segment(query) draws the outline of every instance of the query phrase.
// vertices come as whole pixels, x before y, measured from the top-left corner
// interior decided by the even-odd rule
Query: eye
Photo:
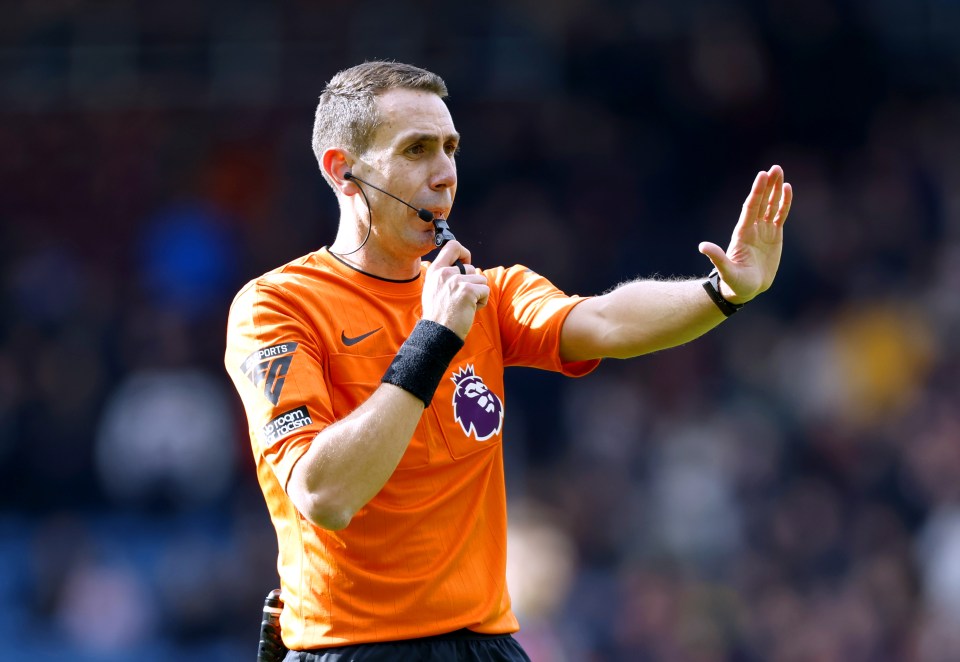
[[[447,155],[452,157],[457,155],[460,151],[459,143],[450,142],[444,145],[444,150]]]
[[[419,143],[415,143],[406,149],[407,154],[418,155],[425,153],[425,148],[423,144]]]

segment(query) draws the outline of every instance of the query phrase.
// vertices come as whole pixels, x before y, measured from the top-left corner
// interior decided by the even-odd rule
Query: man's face
[[[448,218],[458,185],[454,155],[460,142],[450,114],[443,100],[433,93],[395,88],[378,96],[377,101],[382,122],[375,133],[370,147],[361,157],[362,167],[357,167],[357,174],[417,207],[430,210],[437,217]],[[365,191],[373,211],[373,227],[371,239],[381,251],[399,256],[421,256],[433,249],[433,225],[418,218],[415,211],[390,198],[367,187]]]

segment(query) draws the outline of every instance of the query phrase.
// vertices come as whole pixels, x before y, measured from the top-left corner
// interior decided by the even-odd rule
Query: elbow
[[[618,316],[609,295],[604,295],[583,301],[574,307],[568,315],[561,332],[561,356],[564,361],[579,361],[603,358],[626,358],[638,355],[635,336],[637,332],[636,325]]]
[[[327,494],[297,487],[292,482],[288,489],[288,495],[295,506],[302,516],[315,525],[326,530],[337,531],[344,529],[349,525],[356,511]]]
[[[304,506],[299,508],[304,517],[320,528],[332,531],[338,531],[347,527],[356,513],[353,509],[344,506],[328,499],[314,497],[310,498]]]
[[[316,526],[331,531],[338,531],[347,527],[358,509],[345,502],[342,487],[325,484],[317,484],[315,477],[311,477],[305,469],[307,465],[301,462],[295,466],[286,486],[287,495],[300,515]]]
[[[315,525],[326,530],[335,531],[339,531],[346,528],[351,522],[354,513],[343,511],[334,511],[324,510],[326,511],[311,513],[309,518]]]

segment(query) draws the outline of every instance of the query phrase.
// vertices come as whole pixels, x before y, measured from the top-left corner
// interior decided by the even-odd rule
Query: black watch
[[[742,308],[744,304],[735,304],[725,299],[720,292],[720,275],[717,269],[714,269],[702,284],[711,299],[725,316],[728,317],[732,315]]]

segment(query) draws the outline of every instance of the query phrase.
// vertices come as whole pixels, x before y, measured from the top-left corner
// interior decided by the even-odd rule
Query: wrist
[[[718,309],[727,317],[734,315],[747,301],[738,299],[729,287],[722,280],[717,269],[714,269],[703,282],[702,286]]]
[[[719,278],[719,293],[725,300],[734,305],[741,306],[750,301],[749,298],[738,296],[722,278]]]
[[[453,358],[464,345],[464,340],[446,326],[422,318],[399,349],[394,359],[382,378],[381,382],[390,383],[407,391],[423,401],[425,407],[429,406],[434,393]]]

